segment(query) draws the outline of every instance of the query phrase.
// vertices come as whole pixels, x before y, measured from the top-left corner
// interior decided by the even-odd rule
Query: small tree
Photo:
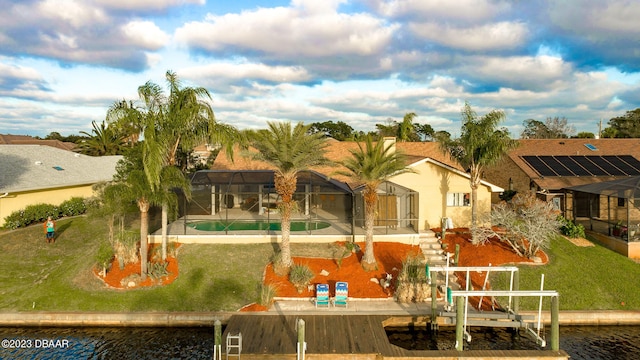
[[[510,245],[518,255],[529,258],[534,257],[538,250],[548,247],[551,237],[557,233],[561,224],[558,220],[558,212],[553,208],[553,204],[536,199],[534,194],[530,193],[524,194],[519,193],[509,202],[502,202],[494,206],[490,215],[490,223],[505,230],[498,232],[486,227],[477,227],[472,229],[472,236],[474,244],[478,245],[494,237]]]

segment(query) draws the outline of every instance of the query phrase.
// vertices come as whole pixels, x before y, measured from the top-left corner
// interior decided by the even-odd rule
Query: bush
[[[65,201],[59,205],[59,211],[62,216],[75,216],[84,214],[87,210],[87,206],[83,198],[79,197],[74,197]]]
[[[561,224],[560,230],[562,234],[568,237],[573,238],[584,238],[585,236],[584,226],[581,224],[574,224],[571,220],[566,219],[562,216],[558,216],[558,220]]]
[[[24,210],[15,211],[5,218],[5,223],[4,227],[8,229],[15,229],[28,226],[35,223],[44,222],[49,215],[54,219],[59,219],[59,211],[56,206],[49,204],[35,204],[27,206]]]
[[[259,304],[267,307],[273,304],[274,299],[277,294],[278,289],[276,285],[272,284],[267,284],[259,283],[259,289],[260,297],[258,301]]]
[[[299,293],[301,293],[314,277],[315,275],[311,269],[305,265],[295,264],[290,268],[289,278],[290,282],[295,286]]]
[[[147,272],[149,276],[153,279],[157,281],[163,277],[168,276],[169,274],[167,267],[168,267],[168,262],[148,262],[148,270]]]
[[[430,295],[430,285],[425,270],[425,266],[422,262],[422,256],[410,255],[403,261],[403,266],[398,276],[396,284],[396,295],[397,301],[402,303],[421,302],[426,301]]]
[[[50,204],[36,204],[27,206],[25,209],[16,211],[5,217],[5,223],[3,227],[7,229],[15,229],[28,226],[37,223],[44,222],[50,215],[54,220],[66,216],[75,216],[84,214],[87,210],[87,207],[83,198],[79,197],[74,197],[57,206]]]
[[[104,242],[101,244],[95,259],[99,267],[105,270],[105,274],[108,270],[114,255],[113,249],[108,242]]]

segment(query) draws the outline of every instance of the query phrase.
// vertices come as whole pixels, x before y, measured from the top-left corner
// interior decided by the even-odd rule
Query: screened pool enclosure
[[[279,204],[280,198],[275,189],[273,171],[263,170],[206,170],[197,172],[191,177],[192,197],[189,202],[182,196],[179,216],[183,230],[177,233],[203,235],[213,235],[279,234],[280,226]],[[314,171],[305,171],[298,174],[297,188],[294,197],[296,204],[292,217],[291,235],[349,235],[364,234],[364,202],[359,188],[352,190],[346,183],[333,179]],[[418,194],[408,189],[386,181],[378,189],[379,198],[374,230],[377,234],[417,233]]]

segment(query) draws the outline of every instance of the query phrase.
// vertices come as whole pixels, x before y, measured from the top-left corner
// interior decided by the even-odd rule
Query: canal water
[[[0,328],[0,339],[2,343],[0,350],[0,359],[173,359],[211,359],[213,354],[213,328],[203,327],[199,328]],[[568,353],[572,359],[584,359],[623,360],[640,358],[640,326],[592,326],[588,327],[560,327],[560,348]],[[465,343],[465,349],[499,349],[503,350],[518,349],[541,349],[530,336],[521,331],[519,335],[503,329],[479,330],[471,331],[472,339],[471,343]],[[435,338],[423,329],[388,329],[387,333],[391,343],[408,349],[454,349],[455,331],[440,331]]]

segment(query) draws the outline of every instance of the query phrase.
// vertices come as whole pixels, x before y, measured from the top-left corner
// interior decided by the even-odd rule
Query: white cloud
[[[146,11],[150,9],[159,10],[182,5],[189,4],[204,5],[207,0],[134,0],[136,1],[128,0],[95,0],[96,3],[107,8],[121,10],[139,10]]]
[[[417,36],[448,47],[470,51],[498,50],[511,49],[524,45],[527,39],[529,32],[525,24],[518,22],[501,22],[488,24],[472,27],[455,27],[448,24],[443,25],[433,22],[426,23],[413,23],[408,26]]]
[[[218,63],[202,66],[187,68],[180,71],[180,75],[202,82],[203,80],[213,84],[227,80],[237,81],[238,80],[262,80],[270,82],[281,82],[288,83],[305,82],[311,80],[311,77],[304,68],[296,66],[269,66],[264,64],[248,63],[230,63]]]
[[[502,87],[510,87],[516,89],[522,89],[541,90],[566,85],[565,81],[571,74],[573,70],[571,64],[565,62],[560,58],[542,55],[538,56],[484,57],[470,57],[465,59],[464,64],[459,70],[458,74],[479,83],[501,84]]]
[[[166,45],[169,40],[169,36],[159,28],[151,21],[132,21],[122,26],[122,30],[125,36],[130,39],[132,45],[138,45],[146,49],[158,49]]]
[[[262,8],[237,14],[228,14],[221,16],[208,15],[207,21],[187,23],[176,31],[176,39],[214,54],[235,51],[250,53],[263,53],[270,57],[291,60],[295,57],[324,57],[340,55],[357,55],[364,56],[378,53],[389,44],[397,25],[387,25],[384,21],[367,14],[346,14],[328,10],[327,6],[314,6],[316,7],[290,8],[281,7],[275,8]]]
[[[475,0],[458,0],[454,1],[448,0],[378,0],[373,2],[375,2],[379,11],[386,16],[395,17],[407,16],[419,18],[423,18],[447,20],[463,20],[475,22],[490,19],[510,9],[510,5],[507,1]]]
[[[35,13],[45,18],[62,21],[73,26],[75,28],[79,28],[90,25],[94,23],[103,23],[109,19],[101,8],[93,6],[90,2],[73,0],[44,0],[37,5],[37,9]]]

